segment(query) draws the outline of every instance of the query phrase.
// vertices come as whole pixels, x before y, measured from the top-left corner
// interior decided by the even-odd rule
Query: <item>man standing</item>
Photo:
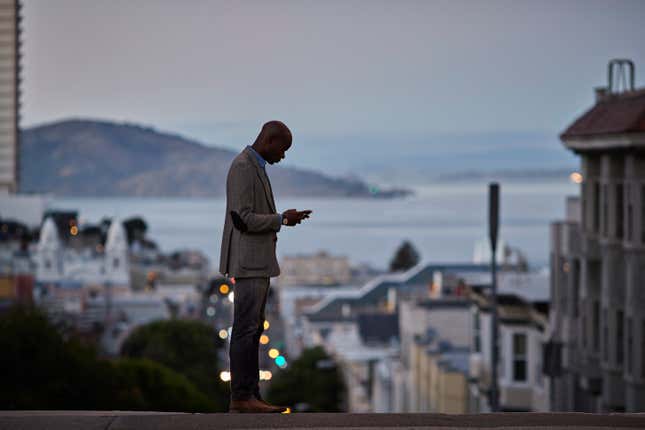
[[[284,412],[286,408],[268,404],[261,398],[259,390],[259,340],[264,328],[265,316],[264,312],[269,288],[270,277],[278,276],[280,271],[275,252],[278,232],[282,226],[294,226],[310,216],[311,210],[299,211],[289,209],[281,214],[276,212],[272,190],[265,168],[265,163],[274,164],[283,159],[292,142],[291,132],[281,121],[270,121],[264,125],[252,146],[248,146],[233,160],[228,173],[226,187],[227,203],[220,258],[220,273],[235,278],[234,315],[229,351],[231,379],[231,401],[228,412],[249,412],[253,413]]]

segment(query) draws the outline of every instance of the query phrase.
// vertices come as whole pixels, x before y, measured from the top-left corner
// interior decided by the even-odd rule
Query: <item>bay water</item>
[[[277,209],[281,212],[289,208],[313,210],[311,217],[296,227],[283,227],[278,236],[278,258],[286,255],[307,254],[325,250],[332,254],[348,256],[353,264],[366,263],[385,270],[393,254],[403,240],[409,240],[416,247],[424,261],[445,262],[472,262],[475,241],[487,239],[488,229],[488,185],[484,182],[437,184],[414,187],[415,196],[393,199],[365,198],[297,198],[276,196]],[[142,216],[148,224],[148,236],[157,243],[164,252],[182,249],[199,249],[210,259],[213,268],[217,269],[225,210],[225,198],[87,198],[55,197],[49,206],[53,209],[78,210],[80,223],[97,223],[104,217],[118,217],[122,219],[134,216]],[[501,181],[501,214],[500,235],[507,245],[520,248],[528,258],[531,266],[540,267],[548,264],[549,246],[549,223],[565,217],[565,196],[579,194],[579,185],[566,181],[547,181],[533,182]]]

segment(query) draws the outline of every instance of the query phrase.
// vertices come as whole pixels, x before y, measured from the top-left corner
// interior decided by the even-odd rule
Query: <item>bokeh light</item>
[[[228,299],[232,304],[234,301],[234,292],[230,292],[227,297],[228,297]]]
[[[280,355],[275,358],[275,363],[280,367],[282,367],[286,365],[286,360],[284,356]]]
[[[219,287],[219,289],[220,293],[225,295],[225,294],[229,293],[230,289],[228,285],[226,284],[221,284]]]
[[[273,359],[274,359],[280,355],[278,350],[274,348],[271,348],[268,352],[269,357]]]
[[[226,339],[228,337],[228,333],[227,330],[223,329],[222,328],[219,332],[219,337],[222,339]]]
[[[231,381],[230,380],[230,372],[228,371],[224,371],[220,372],[220,379],[225,382]]]
[[[210,306],[209,306],[206,311],[206,312],[209,317],[213,317],[215,315],[216,311],[214,307]]]
[[[259,340],[261,344],[265,345],[269,343],[269,339],[270,340],[268,336],[263,334],[262,336],[261,334],[260,340]]]
[[[583,177],[581,173],[577,172],[574,172],[570,174],[570,180],[575,183],[578,184],[582,183],[583,181]]]
[[[266,321],[265,319],[264,323],[263,328],[264,326],[264,330],[268,330],[270,326],[270,325],[267,319]]]

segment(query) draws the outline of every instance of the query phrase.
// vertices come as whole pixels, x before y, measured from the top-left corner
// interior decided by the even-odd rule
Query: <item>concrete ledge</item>
[[[0,430],[29,430],[33,429],[66,430],[88,429],[95,430],[172,430],[189,429],[193,430],[220,429],[254,429],[258,428],[289,429],[305,428],[314,429],[363,429],[397,428],[420,429],[424,428],[443,429],[503,428],[508,429],[544,429],[575,428],[580,429],[645,428],[645,414],[595,414],[573,413],[510,413],[463,415],[423,414],[353,414],[335,413],[267,414],[204,414],[148,412],[102,411],[0,411]]]

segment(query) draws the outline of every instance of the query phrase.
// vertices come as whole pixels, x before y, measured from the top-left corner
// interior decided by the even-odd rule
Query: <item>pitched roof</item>
[[[559,137],[563,140],[573,137],[586,137],[598,135],[605,135],[631,133],[645,133],[645,88],[618,94],[610,94],[603,97],[590,109],[572,123]]]
[[[331,321],[353,319],[353,310],[369,308],[376,306],[380,300],[386,299],[389,288],[396,288],[397,292],[402,293],[416,289],[423,288],[432,280],[434,271],[457,274],[486,272],[490,269],[488,265],[461,263],[452,264],[448,263],[429,263],[423,262],[403,273],[385,274],[372,279],[357,291],[344,291],[334,292],[313,306],[304,316],[311,321]],[[342,317],[342,304],[349,304],[352,309],[352,316]]]

